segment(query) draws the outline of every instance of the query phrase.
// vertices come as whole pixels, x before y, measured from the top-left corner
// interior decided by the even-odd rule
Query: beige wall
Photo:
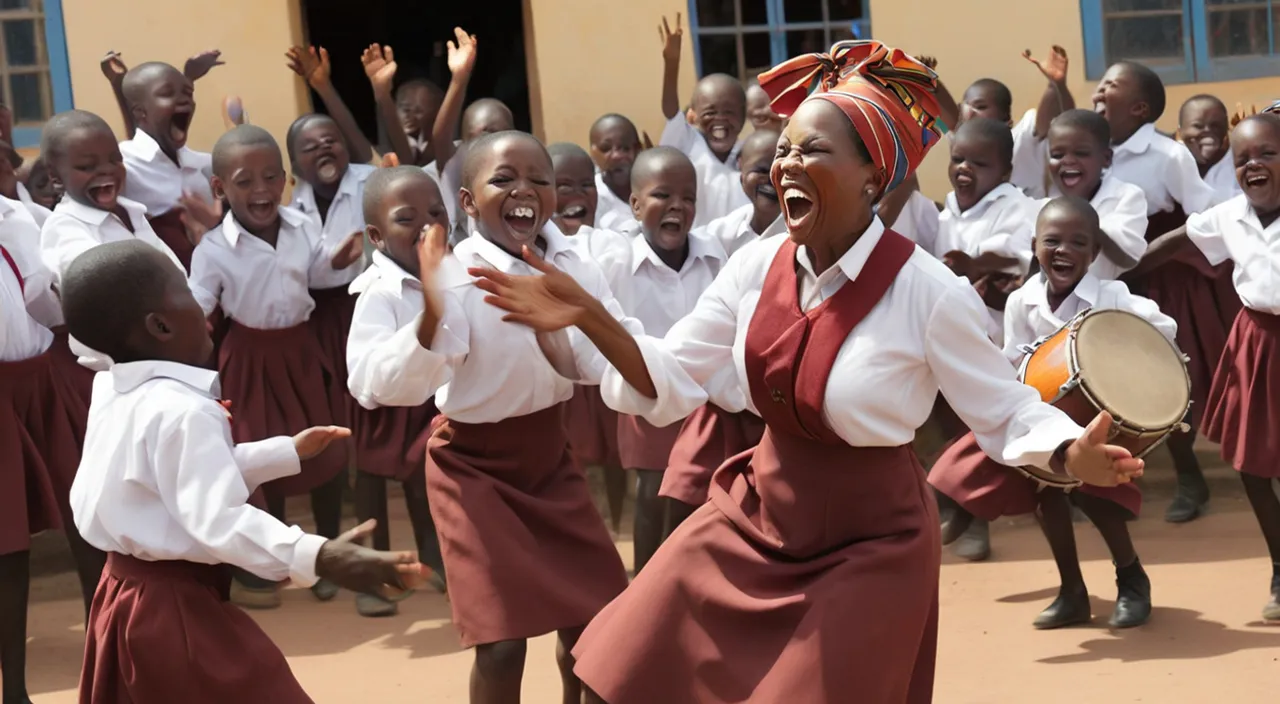
[[[914,54],[935,55],[939,61],[938,72],[958,100],[969,83],[984,76],[999,79],[1008,85],[1013,93],[1015,116],[1036,105],[1046,84],[1035,67],[1020,57],[1021,52],[1028,48],[1042,57],[1054,43],[1063,46],[1071,60],[1070,87],[1079,107],[1091,107],[1090,99],[1095,83],[1085,78],[1084,54],[1079,2],[1072,0],[985,0],[963,4],[963,11],[942,13],[940,0],[871,0],[873,35],[881,41]],[[1280,80],[1270,78],[1245,81],[1176,85],[1168,87],[1168,108],[1157,126],[1170,132],[1175,128],[1178,108],[1186,98],[1204,91],[1218,96],[1232,109],[1236,104],[1264,106],[1280,94]],[[931,197],[941,200],[950,189],[946,176],[947,157],[945,143],[932,152],[920,171],[922,190]]]
[[[220,0],[214,3],[185,0],[62,0],[75,107],[101,114],[123,139],[121,116],[98,62],[109,49],[120,52],[128,66],[152,60],[169,62],[181,69],[186,58],[205,49],[220,49],[226,62],[197,83],[196,98],[198,106],[189,141],[191,148],[207,151],[224,131],[221,115],[222,98],[232,93],[241,97],[251,121],[282,139],[289,124],[309,108],[303,84],[285,65],[283,55],[288,46],[301,41],[302,33],[297,0]]]
[[[530,87],[535,133],[547,142],[570,141],[586,146],[589,127],[602,114],[613,112],[627,115],[657,143],[664,123],[660,105],[662,74],[661,43],[657,28],[665,12],[673,23],[675,12],[687,12],[687,0],[525,0],[526,37],[529,56]],[[685,19],[686,36],[680,87],[682,100],[691,97],[695,78],[694,58]]]

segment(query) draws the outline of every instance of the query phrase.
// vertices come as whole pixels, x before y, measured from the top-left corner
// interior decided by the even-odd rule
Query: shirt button
[[[785,397],[783,393],[778,389],[772,389],[771,394],[772,400],[777,403],[781,403],[785,402]]]

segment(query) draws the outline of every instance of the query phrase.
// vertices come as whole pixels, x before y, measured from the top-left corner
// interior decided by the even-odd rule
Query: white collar
[[[1265,236],[1272,231],[1280,231],[1280,220],[1275,221],[1269,227],[1263,227],[1254,209],[1249,203],[1244,193],[1231,198],[1223,204],[1227,217],[1234,221],[1238,222],[1260,236]]]
[[[153,162],[160,160],[169,161],[168,156],[164,154],[159,144],[151,135],[140,128],[135,131],[134,137],[130,141],[134,152],[140,157],[148,161]],[[192,152],[186,145],[177,150],[178,166],[184,168],[188,166],[189,156]]]
[[[175,362],[158,360],[145,360],[141,361],[114,364],[108,371],[111,376],[114,389],[119,393],[128,393],[150,380],[164,378],[175,380],[213,399],[219,398],[221,392],[218,372]]]
[[[850,281],[855,280],[865,265],[871,253],[885,232],[885,228],[879,217],[875,216],[870,224],[864,232],[838,261],[835,266],[839,268]],[[801,267],[816,279],[822,280],[821,276],[814,270],[805,246],[801,244],[796,251],[796,258]]]
[[[305,213],[311,210],[319,210],[316,204],[315,189],[311,183],[298,179],[294,192],[293,206]],[[353,197],[358,193],[360,182],[360,176],[356,173],[355,164],[349,164],[344,173],[339,183],[338,188],[334,195],[333,202],[337,201],[343,196]]]
[[[1015,194],[1020,195],[1025,195],[1009,182],[1005,182],[998,185],[985,195],[976,203],[966,211],[961,213],[954,191],[949,192],[945,201],[945,206],[954,218],[972,218],[981,217],[990,206],[998,200]]]
[[[467,256],[474,256],[496,269],[508,274],[525,275],[535,271],[521,259],[514,257],[487,239],[477,231],[473,231],[471,235],[455,246],[454,251],[459,260],[466,261]],[[565,252],[581,258],[581,254],[570,238],[562,233],[549,219],[540,232],[547,248],[542,254],[542,259],[551,262],[558,253]]]
[[[1145,153],[1150,147],[1157,133],[1154,123],[1146,123],[1137,129],[1126,141],[1119,145],[1113,146],[1114,152],[1126,152],[1134,154],[1138,154]]]
[[[687,239],[689,251],[680,271],[681,273],[691,267],[699,259],[722,261],[725,257],[723,251],[717,252],[711,245],[711,241],[699,234],[691,232],[687,235]],[[642,233],[632,239],[632,262],[631,273],[635,275],[646,262],[655,267],[662,268],[669,268],[649,243]]]
[[[114,216],[111,212],[83,204],[68,196],[64,196],[55,207],[53,212],[62,213],[87,224],[100,227],[108,218]],[[139,204],[122,196],[117,196],[117,203],[124,208],[129,215],[134,231],[138,229],[137,217],[145,217],[145,208]]]
[[[1101,282],[1094,274],[1087,271],[1069,295],[1063,300],[1063,304],[1072,297],[1078,298],[1091,308],[1096,305],[1100,294]],[[1031,295],[1026,299],[1028,305],[1034,307],[1040,307],[1056,315],[1056,311],[1049,309],[1047,286],[1047,279],[1042,271],[1029,282]]]
[[[231,247],[235,248],[241,236],[243,229],[236,219],[233,212],[228,210],[221,225],[221,231],[224,238]],[[278,210],[281,220],[281,229],[289,228],[294,229],[302,227],[307,221],[307,217],[295,209],[278,206]]]

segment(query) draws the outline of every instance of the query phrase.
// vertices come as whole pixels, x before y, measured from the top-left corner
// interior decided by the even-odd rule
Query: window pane
[[[12,101],[11,105],[15,122],[41,122],[49,117],[45,110],[42,94],[42,84],[47,83],[47,74],[30,73],[10,75],[10,81]]]
[[[32,4],[31,0],[0,0],[0,10],[30,9]]]
[[[1181,12],[1161,15],[1106,19],[1106,54],[1108,63],[1126,59],[1135,59],[1156,64],[1181,63],[1185,61]]]
[[[700,26],[734,26],[734,0],[698,0],[696,5],[698,22]]]
[[[842,41],[855,39],[851,24],[847,23],[843,23],[837,26],[832,26],[830,39],[832,44]]]
[[[742,25],[768,25],[767,0],[740,0],[741,6]]]
[[[1270,52],[1267,23],[1267,10],[1253,2],[1249,6],[1241,8],[1209,8],[1207,12],[1207,22],[1206,29],[1209,39],[1209,54],[1215,57],[1253,55],[1266,55]],[[1220,2],[1216,4],[1234,4]]]
[[[862,0],[828,0],[829,10],[829,18],[833,23],[844,20],[861,19],[863,16],[863,4]]]
[[[26,66],[32,66],[38,63],[38,56],[36,40],[36,33],[37,29],[35,20],[12,20],[3,22],[3,31],[7,62],[9,67]]]
[[[823,0],[783,0],[784,19],[787,23],[810,22],[823,22],[822,7]]]
[[[747,33],[742,36],[745,62],[746,74],[743,78],[749,79],[773,66],[770,38],[769,33]]]
[[[820,29],[811,29],[809,30],[794,30],[786,33],[786,39],[787,57],[793,57],[807,53],[822,52],[829,48],[829,45],[824,45],[824,32]]]
[[[1176,10],[1180,13],[1183,8],[1183,0],[1103,0],[1103,12],[1107,14],[1118,12],[1138,12],[1168,10]]]
[[[701,60],[702,74],[725,73],[740,78],[737,56],[737,37],[733,35],[705,35],[698,38],[701,54]]]

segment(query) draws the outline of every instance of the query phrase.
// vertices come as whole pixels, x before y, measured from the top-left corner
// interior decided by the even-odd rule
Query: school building
[[[325,46],[333,59],[334,82],[369,134],[377,130],[372,95],[359,62],[360,49],[375,41],[395,46],[401,77],[422,76],[446,86],[445,42],[457,24],[478,36],[479,56],[470,96],[493,95],[511,104],[519,124],[546,140],[585,143],[589,124],[605,111],[627,114],[656,141],[663,125],[660,110],[661,56],[657,26],[663,17],[683,13],[687,46],[680,90],[690,92],[697,72],[725,71],[746,79],[791,54],[824,49],[835,39],[870,36],[913,53],[937,56],[940,75],[958,96],[971,81],[989,75],[1011,86],[1017,113],[1034,106],[1045,86],[1042,77],[1020,54],[1026,48],[1043,57],[1054,43],[1063,46],[1071,59],[1070,88],[1083,108],[1108,62],[1124,58],[1147,62],[1166,78],[1170,106],[1158,126],[1172,132],[1180,102],[1201,91],[1217,95],[1228,105],[1263,106],[1280,96],[1279,0],[816,0],[489,0],[465,3],[406,0],[113,0],[0,0],[0,99],[13,110],[17,147],[36,147],[42,122],[54,112],[74,107],[98,112],[119,129],[118,111],[98,64],[105,51],[116,50],[130,64],[159,59],[176,65],[200,50],[220,48],[227,63],[199,82],[191,146],[207,150],[221,132],[220,103],[225,95],[241,96],[250,120],[282,136],[293,118],[319,105],[285,65],[282,53],[291,45],[308,42]],[[921,172],[924,192],[938,199],[947,191],[944,154],[933,153]]]

